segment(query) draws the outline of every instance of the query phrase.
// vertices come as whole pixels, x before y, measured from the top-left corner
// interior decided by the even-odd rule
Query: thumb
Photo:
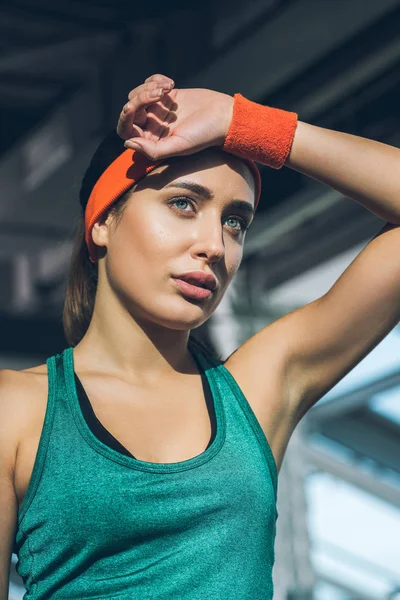
[[[163,138],[157,141],[141,138],[135,138],[132,140],[127,140],[124,145],[126,147],[142,153],[148,158],[154,161],[158,161],[169,157],[182,155],[188,153],[188,145],[183,138],[175,137],[166,137],[168,138]],[[194,148],[192,152],[196,151]]]

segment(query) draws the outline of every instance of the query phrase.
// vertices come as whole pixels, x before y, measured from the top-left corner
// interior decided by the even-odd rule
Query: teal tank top
[[[190,459],[175,463],[157,463],[147,462],[125,455],[102,442],[90,429],[82,413],[76,390],[72,347],[47,359],[49,386],[47,408],[31,479],[19,512],[14,547],[18,559],[16,568],[26,587],[25,600],[82,600],[86,599],[139,600],[269,600],[273,598],[272,570],[275,556],[274,549],[277,516],[277,468],[270,446],[255,415],[235,380],[225,367],[191,343],[189,348],[200,372],[206,376],[211,389],[216,421],[214,440],[204,452]]]

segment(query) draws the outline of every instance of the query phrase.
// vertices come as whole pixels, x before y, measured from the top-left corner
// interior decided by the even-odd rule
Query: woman
[[[18,568],[28,590],[26,598],[105,598],[272,599],[277,476],[290,436],[302,416],[398,323],[400,313],[399,150],[383,144],[297,122],[297,115],[208,90],[179,90],[167,76],[155,75],[130,93],[116,129],[125,143],[111,134],[99,147],[84,178],[81,193],[83,215],[72,260],[64,312],[64,326],[70,347],[34,369],[1,372],[0,553],[1,557],[0,598],[7,598],[8,568],[13,543],[19,559]],[[191,339],[190,331],[205,322],[218,305],[240,265],[245,235],[260,195],[260,181],[253,159],[277,168],[284,164],[330,185],[389,222],[322,298],[275,321],[248,340],[222,363]]]

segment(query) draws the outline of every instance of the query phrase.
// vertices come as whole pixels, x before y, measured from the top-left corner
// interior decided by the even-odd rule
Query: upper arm
[[[290,389],[291,409],[296,416],[297,421],[325,394],[350,371],[400,322],[400,225],[387,224],[369,243],[350,265],[327,293],[317,300],[298,309],[287,315],[290,333],[287,363],[288,385]]]
[[[279,467],[291,435],[302,416],[326,393],[367,355],[393,328],[400,321],[400,226],[387,224],[356,258],[327,293],[318,299],[281,317],[252,336],[227,358],[224,365],[233,375],[249,400],[270,443]]]
[[[0,377],[0,600],[7,600],[9,588],[9,576],[13,544],[17,523],[18,504],[14,486],[14,471],[16,455],[16,419],[12,409],[11,393],[14,377],[10,371],[0,370]]]

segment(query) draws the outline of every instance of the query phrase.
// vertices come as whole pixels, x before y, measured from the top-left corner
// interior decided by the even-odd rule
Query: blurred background
[[[298,112],[301,120],[400,146],[400,0],[203,0],[199,2],[124,2],[120,0],[18,0],[2,3],[0,27],[0,276],[0,368],[25,369],[68,347],[62,332],[61,317],[72,236],[79,216],[78,189],[95,146],[114,127],[129,91],[157,71],[173,78],[177,87],[205,87],[232,94],[238,91],[254,101]],[[370,354],[305,416],[290,441],[279,479],[275,574],[275,600],[376,600],[400,598],[400,330],[397,326]],[[216,314],[195,332],[225,357],[258,330],[285,313],[321,297],[385,223],[358,204],[293,171],[262,168],[263,194],[256,218],[247,235],[242,266]],[[12,558],[10,600],[21,599],[24,592]]]

